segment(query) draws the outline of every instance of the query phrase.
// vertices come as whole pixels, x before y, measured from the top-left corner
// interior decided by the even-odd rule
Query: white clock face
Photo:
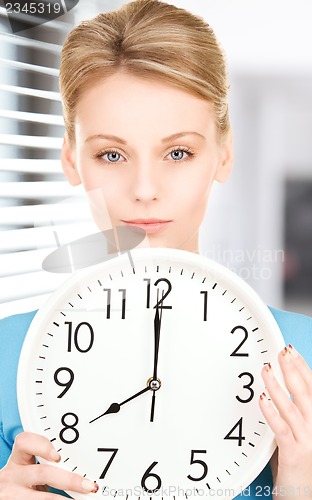
[[[27,335],[21,356],[18,377],[18,395],[21,418],[25,429],[48,436],[63,460],[57,465],[97,481],[100,486],[97,496],[164,496],[188,497],[194,494],[209,495],[209,490],[219,491],[218,496],[233,498],[259,474],[274,450],[273,436],[258,407],[259,396],[264,388],[260,373],[263,366],[270,361],[280,381],[282,376],[276,363],[277,354],[284,345],[282,336],[269,310],[247,285],[226,269],[202,257],[184,251],[165,249],[141,249],[109,261],[75,275],[60,288],[36,316]],[[154,366],[155,336],[159,343],[157,371]],[[75,493],[75,498],[87,497]]]

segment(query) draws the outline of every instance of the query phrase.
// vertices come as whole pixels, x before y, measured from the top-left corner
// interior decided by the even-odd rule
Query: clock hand
[[[162,306],[160,309],[158,306],[158,292],[157,294],[157,300],[156,311],[154,321],[154,358],[153,379],[157,381],[157,372],[158,360],[159,346],[160,336],[161,324],[162,310]],[[161,310],[161,314],[159,314],[159,309]]]
[[[156,400],[155,391],[154,391],[152,396],[151,411],[150,418],[150,422],[153,422],[154,420],[155,401]]]
[[[154,360],[153,377],[149,379],[147,387],[130,397],[121,403],[112,403],[106,411],[97,417],[91,420],[89,423],[93,422],[108,414],[114,413],[118,413],[123,405],[141,395],[149,390],[153,390],[151,413],[150,421],[153,421],[154,416],[155,400],[155,391],[159,389],[160,385],[160,382],[157,378],[158,355],[159,349],[159,344],[161,323],[162,309],[159,315],[158,298],[157,296],[157,303],[155,316],[154,321]]]
[[[125,400],[121,403],[112,403],[106,411],[97,417],[91,420],[89,423],[91,423],[97,420],[105,415],[113,413],[118,413],[120,410],[122,405],[123,405],[136,398],[151,389],[149,385],[147,387],[130,397]]]
[[[159,309],[158,305],[159,303],[158,296],[157,292],[157,300],[156,311],[154,321],[154,360],[153,377],[151,382],[151,386],[153,389],[151,408],[150,421],[153,422],[154,420],[155,403],[156,397],[156,391],[160,387],[159,383],[161,382],[157,379],[158,357],[159,350],[160,332],[161,328],[162,308],[161,309],[161,314],[159,314]]]

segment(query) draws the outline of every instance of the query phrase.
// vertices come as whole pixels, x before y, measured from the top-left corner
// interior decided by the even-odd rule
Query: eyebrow
[[[197,132],[193,131],[185,131],[187,132],[182,132],[174,134],[171,135],[161,140],[163,141],[160,142],[164,143],[181,138],[188,135],[195,135],[199,137],[204,140],[206,140],[205,136]]]
[[[121,143],[122,144],[127,144],[127,142],[121,138],[118,138],[120,137],[114,135],[100,134],[95,134],[90,136],[85,139],[85,143],[95,139],[103,139],[110,140]]]
[[[195,135],[204,140],[206,140],[205,136],[197,132],[193,131],[184,131],[186,132],[181,132],[174,134],[171,135],[161,140],[162,143],[166,143],[183,137],[189,135]],[[119,137],[114,135],[102,134],[95,134],[90,136],[85,139],[85,143],[95,139],[103,139],[110,140],[126,145],[127,141]]]

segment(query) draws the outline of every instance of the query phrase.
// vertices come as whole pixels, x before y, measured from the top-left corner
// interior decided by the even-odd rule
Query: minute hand
[[[153,379],[156,380],[157,378],[158,356],[159,350],[160,335],[161,325],[161,316],[159,313],[159,308],[157,304],[156,309],[156,311],[154,321],[154,362],[153,375]],[[161,312],[162,314],[162,310],[161,308]]]
[[[157,378],[158,356],[159,350],[160,332],[161,328],[161,316],[159,313],[159,308],[157,303],[155,316],[154,321],[154,362],[153,377],[152,382],[156,382],[157,381],[159,382]],[[155,401],[156,397],[155,390],[153,390],[153,392],[151,406],[150,421],[153,422],[154,420],[155,405]],[[162,308],[161,310],[161,314],[162,314]]]

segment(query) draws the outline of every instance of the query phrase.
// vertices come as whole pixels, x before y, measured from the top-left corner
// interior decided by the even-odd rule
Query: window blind
[[[0,79],[0,297],[0,318],[13,314],[37,309],[51,293],[68,275],[48,273],[42,269],[42,260],[60,245],[88,233],[90,218],[81,190],[70,186],[63,175],[59,158],[64,130],[61,105],[58,87],[58,81],[61,46],[66,35],[75,22],[73,11],[58,19],[17,34],[12,33],[4,7],[0,7],[1,74]]]
[[[75,8],[61,17],[47,23],[13,35],[2,0],[0,0],[0,41],[1,45],[0,64],[1,69],[0,76],[0,318],[13,314],[37,309],[47,298],[69,275],[63,274],[54,274],[43,270],[42,263],[45,257],[60,246],[94,232],[96,228],[81,188],[72,188],[63,175],[60,162],[60,154],[64,129],[58,82],[61,47],[68,31],[82,19],[90,18],[102,11],[112,10],[124,4],[126,0],[93,0],[80,0]]]

